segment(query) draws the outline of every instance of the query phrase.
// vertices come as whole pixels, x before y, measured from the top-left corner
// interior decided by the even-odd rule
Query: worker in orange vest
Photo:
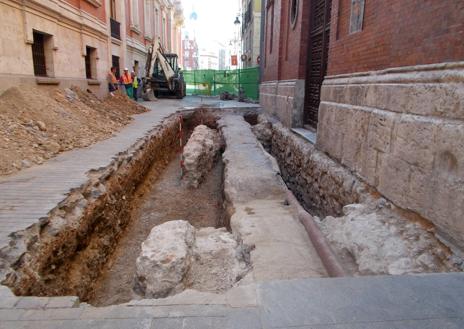
[[[128,68],[126,68],[125,67],[124,72],[120,79],[121,83],[125,86],[126,92],[128,97],[132,99],[133,97],[133,81],[131,76],[128,70]]]

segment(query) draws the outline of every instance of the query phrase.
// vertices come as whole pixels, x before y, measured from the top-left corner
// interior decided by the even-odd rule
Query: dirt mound
[[[101,100],[89,91],[83,91],[74,87],[70,89],[47,91],[32,87],[21,86],[21,88],[13,87],[4,92],[0,97],[0,175],[8,175],[35,164],[39,164],[61,152],[75,148],[84,147],[109,137],[132,120],[131,115],[144,112],[147,110],[123,95],[118,95]]]

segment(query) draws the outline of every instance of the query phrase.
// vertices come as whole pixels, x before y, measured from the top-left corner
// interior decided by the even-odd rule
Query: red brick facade
[[[431,0],[366,0],[363,30],[360,32],[349,35],[350,7],[351,0],[333,0],[333,6],[328,75],[385,69],[386,68],[464,60],[464,0],[443,0],[439,1]]]
[[[331,30],[328,75],[369,71],[396,67],[464,60],[464,1],[460,0],[406,0],[366,0],[363,27],[361,32],[349,34],[351,0],[333,0],[332,7]],[[298,79],[304,79],[307,62],[308,35],[310,15],[310,1],[299,1],[298,19],[294,28],[290,25],[289,5],[291,1],[275,0],[268,0],[264,11],[265,17],[265,45],[263,81]],[[274,22],[270,21],[274,9]]]
[[[73,6],[82,10],[97,18],[102,22],[106,23],[106,21],[105,0],[101,0],[101,5],[99,6],[98,7],[84,0],[65,0],[65,1]]]
[[[299,1],[299,6],[297,22],[294,27],[290,24],[289,1],[277,1],[269,1],[265,9],[265,41],[264,70],[263,81],[285,80],[296,79],[304,79],[305,75],[307,46],[308,39],[303,31],[307,31],[309,24],[309,1]],[[274,23],[270,22],[274,14]],[[271,49],[271,37],[272,39],[272,52]]]

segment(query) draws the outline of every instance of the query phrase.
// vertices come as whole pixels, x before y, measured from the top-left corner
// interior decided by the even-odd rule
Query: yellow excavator
[[[153,100],[154,98],[167,97],[171,97],[173,96],[179,99],[185,98],[186,92],[186,86],[181,68],[178,65],[178,55],[171,53],[165,53],[159,41],[156,49],[154,44],[151,45],[148,51],[147,56],[145,77],[143,79],[143,98],[146,100]]]

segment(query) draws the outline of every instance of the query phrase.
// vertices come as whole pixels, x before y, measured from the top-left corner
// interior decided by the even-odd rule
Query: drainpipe
[[[290,190],[287,190],[287,200],[292,206],[296,207],[299,220],[304,226],[310,239],[318,254],[327,272],[330,277],[341,277],[346,276],[346,274],[333,251],[311,215],[302,207],[294,195]]]

